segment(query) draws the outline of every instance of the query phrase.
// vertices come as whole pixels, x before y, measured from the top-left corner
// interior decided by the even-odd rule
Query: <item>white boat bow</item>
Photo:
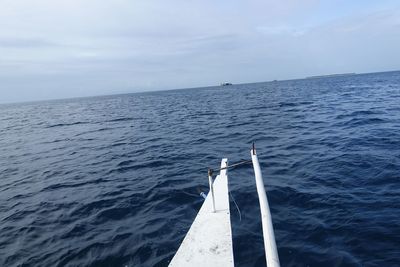
[[[215,179],[215,181],[212,180],[212,171],[209,176],[210,191],[181,245],[171,261],[169,266],[174,267],[181,267],[185,266],[194,267],[217,267],[234,266],[229,200],[228,179],[227,171],[229,167],[233,167],[249,162],[244,162],[228,166],[228,159],[222,159],[221,164],[220,173]],[[251,156],[255,174],[255,178],[261,213],[261,217],[265,252],[267,267],[279,267],[280,265],[275,239],[271,215],[263,181],[262,175],[254,144],[251,152]]]

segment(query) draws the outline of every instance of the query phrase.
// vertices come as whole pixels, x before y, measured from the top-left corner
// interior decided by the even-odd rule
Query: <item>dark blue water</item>
[[[250,158],[251,141],[256,141],[271,209],[281,266],[400,266],[400,72],[374,74],[217,87],[8,105],[0,105],[0,266],[166,266],[176,251],[202,204],[199,192],[207,187],[207,166],[218,167],[223,156],[232,162]],[[258,200],[251,166],[244,166],[229,172],[230,188],[242,212],[242,221],[231,202],[234,250],[236,266],[265,266]]]

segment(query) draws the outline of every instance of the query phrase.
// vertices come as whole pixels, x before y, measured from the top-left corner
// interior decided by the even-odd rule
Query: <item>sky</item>
[[[222,82],[243,83],[297,78],[324,74],[354,72],[358,73],[383,71],[400,69],[400,1],[344,0],[321,1],[313,0],[151,0],[0,0],[0,103],[62,98],[217,85]]]

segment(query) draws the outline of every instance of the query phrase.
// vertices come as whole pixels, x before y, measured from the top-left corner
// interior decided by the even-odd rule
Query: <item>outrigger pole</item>
[[[262,225],[264,242],[265,252],[267,267],[280,267],[279,257],[278,256],[275,239],[271,215],[267,198],[261,171],[255,147],[253,142],[253,147],[251,151],[251,155],[254,169],[257,189],[261,213]]]

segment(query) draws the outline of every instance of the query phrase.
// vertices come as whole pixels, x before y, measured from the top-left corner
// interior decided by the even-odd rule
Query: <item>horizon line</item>
[[[5,105],[24,104],[40,102],[54,101],[67,100],[79,99],[84,98],[105,97],[114,96],[135,94],[146,93],[152,93],[170,91],[181,90],[200,89],[204,88],[221,87],[221,85],[208,85],[204,86],[200,86],[181,88],[175,88],[159,89],[143,91],[131,92],[122,93],[104,94],[85,96],[77,96],[61,98],[55,98],[32,100],[12,102],[0,102],[0,105]],[[233,83],[233,86],[237,85],[241,85],[263,83],[269,83],[290,81],[301,80],[307,80],[329,78],[340,78],[348,76],[364,75],[382,73],[396,72],[400,72],[400,68],[396,70],[377,71],[369,72],[363,72],[359,73],[353,72],[340,73],[326,74],[315,75],[298,78],[292,78],[280,80],[277,79],[265,81]]]

